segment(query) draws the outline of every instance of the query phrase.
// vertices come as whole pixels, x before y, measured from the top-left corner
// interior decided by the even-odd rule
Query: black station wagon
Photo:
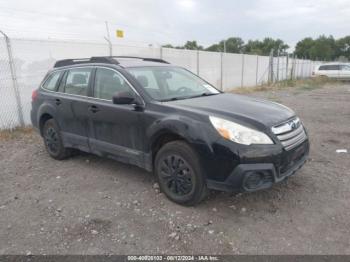
[[[39,131],[50,156],[59,160],[70,156],[73,150],[79,150],[114,159],[141,167],[155,174],[161,190],[170,199],[180,204],[195,205],[205,197],[208,189],[227,191],[254,191],[271,187],[273,183],[281,181],[295,173],[306,161],[309,150],[309,142],[307,133],[300,120],[291,109],[276,103],[245,96],[221,92],[204,80],[183,68],[172,65],[161,59],[130,57],[94,57],[87,59],[70,59],[57,61],[53,69],[49,71],[38,89],[33,92],[31,118],[33,124]]]

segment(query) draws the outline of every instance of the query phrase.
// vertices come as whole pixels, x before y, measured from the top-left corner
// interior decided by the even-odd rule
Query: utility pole
[[[223,40],[224,49],[224,53],[226,53],[226,40]]]
[[[107,37],[104,37],[107,42],[108,42],[109,48],[109,56],[112,56],[113,55],[112,48],[112,44],[111,42],[109,28],[108,23],[106,20],[105,22],[107,34]]]

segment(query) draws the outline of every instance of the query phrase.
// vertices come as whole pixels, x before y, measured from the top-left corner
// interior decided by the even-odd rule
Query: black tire
[[[161,191],[171,200],[182,205],[192,206],[197,204],[203,200],[207,195],[207,189],[204,172],[200,164],[200,160],[196,152],[186,143],[182,141],[174,141],[166,144],[160,149],[156,156],[155,163],[155,173],[157,177]]]
[[[64,147],[63,142],[61,135],[60,130],[57,124],[54,119],[49,119],[44,123],[42,133],[45,146],[47,151],[51,157],[57,160],[61,160],[66,158],[70,156],[72,151],[69,149]]]

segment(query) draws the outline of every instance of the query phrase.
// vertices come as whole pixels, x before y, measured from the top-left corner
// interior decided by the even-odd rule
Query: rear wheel
[[[207,193],[207,188],[205,182],[205,177],[201,167],[198,155],[194,151],[187,143],[180,141],[176,141],[165,144],[159,151],[156,156],[155,163],[155,171],[159,182],[160,188],[170,200],[183,205],[196,205],[206,197]]]
[[[64,147],[63,142],[58,125],[57,124],[54,119],[48,119],[44,124],[42,133],[45,146],[47,151],[52,158],[59,160],[61,160],[70,156],[71,154],[71,150],[67,148]]]

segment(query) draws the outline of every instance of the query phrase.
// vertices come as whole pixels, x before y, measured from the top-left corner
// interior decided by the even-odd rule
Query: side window
[[[129,92],[133,94],[133,92],[122,76],[117,72],[113,70],[105,68],[97,68],[96,72],[94,90],[94,97],[102,99],[111,100],[112,100],[113,95],[118,92]]]
[[[67,76],[65,88],[65,93],[79,95],[86,96],[87,94],[88,86],[92,68],[78,68],[74,69],[70,69]]]
[[[341,70],[348,71],[350,71],[350,65],[342,65],[341,68]]]
[[[54,72],[50,75],[42,86],[44,86],[42,87],[48,90],[55,91],[58,79],[59,79],[61,75],[61,71],[57,71],[59,72]]]

